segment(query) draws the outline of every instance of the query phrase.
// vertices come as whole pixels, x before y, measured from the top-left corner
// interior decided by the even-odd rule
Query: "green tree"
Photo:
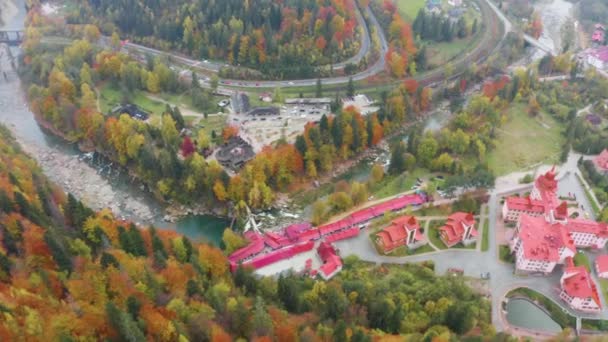
[[[419,162],[426,166],[430,166],[430,163],[437,153],[438,149],[438,144],[434,137],[430,134],[427,134],[422,140],[419,145],[417,149],[416,157]]]
[[[272,320],[266,309],[266,307],[262,298],[258,296],[255,302],[253,311],[252,326],[253,332],[255,336],[272,336],[273,332],[273,325]]]
[[[403,173],[406,169],[405,154],[405,148],[404,143],[400,142],[394,146],[391,152],[391,157],[390,159],[388,173],[394,175]]]
[[[346,96],[349,97],[353,97],[355,94],[355,86],[352,77],[349,77],[348,83],[347,85]]]
[[[323,95],[322,82],[320,78],[318,78],[316,84],[316,90],[315,95],[317,98],[321,98]]]

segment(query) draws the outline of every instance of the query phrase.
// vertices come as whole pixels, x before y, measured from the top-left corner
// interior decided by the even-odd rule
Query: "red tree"
[[[190,137],[186,136],[183,141],[181,145],[181,151],[183,156],[186,157],[190,156],[193,152],[194,154],[195,149],[194,145],[191,140]]]

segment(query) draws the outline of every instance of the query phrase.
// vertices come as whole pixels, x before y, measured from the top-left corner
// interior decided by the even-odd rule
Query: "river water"
[[[11,68],[5,45],[0,50],[0,72],[6,72],[8,80],[0,76],[0,122],[9,127],[26,152],[36,159],[48,177],[54,182],[73,194],[95,210],[110,208],[117,217],[134,221],[146,225],[152,224],[162,229],[173,229],[191,238],[198,240],[206,240],[218,246],[223,230],[230,223],[226,220],[208,216],[189,216],[172,225],[162,221],[163,208],[145,189],[142,185],[132,182],[127,175],[106,160],[95,155],[83,154],[74,146],[44,132],[40,129],[27,105],[20,81],[16,73]],[[5,25],[1,30],[23,30],[26,13],[24,0],[1,0]],[[11,48],[12,55],[18,56],[19,48]]]

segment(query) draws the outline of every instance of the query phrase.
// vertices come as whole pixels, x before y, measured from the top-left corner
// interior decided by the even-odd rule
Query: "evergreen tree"
[[[354,78],[350,77],[348,82],[347,87],[346,93],[347,97],[353,97],[355,94],[355,88],[354,84],[353,79]]]
[[[317,98],[321,98],[323,95],[322,83],[320,78],[318,78],[316,84],[316,90],[315,95]]]
[[[393,175],[400,174],[406,170],[405,153],[405,146],[400,142],[394,146],[392,152],[391,150],[391,155],[388,172]]]

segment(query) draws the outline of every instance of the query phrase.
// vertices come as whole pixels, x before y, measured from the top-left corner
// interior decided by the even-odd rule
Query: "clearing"
[[[424,8],[426,0],[396,0],[397,6],[400,12],[404,17],[405,20],[412,22],[416,17],[420,9]]]
[[[558,162],[562,146],[565,140],[562,134],[562,125],[549,115],[541,111],[537,117],[530,117],[527,112],[526,104],[520,103],[515,103],[507,110],[507,122],[498,130],[496,148],[488,154],[488,161],[490,168],[497,177],[516,171],[530,169],[542,163],[549,164]]]

